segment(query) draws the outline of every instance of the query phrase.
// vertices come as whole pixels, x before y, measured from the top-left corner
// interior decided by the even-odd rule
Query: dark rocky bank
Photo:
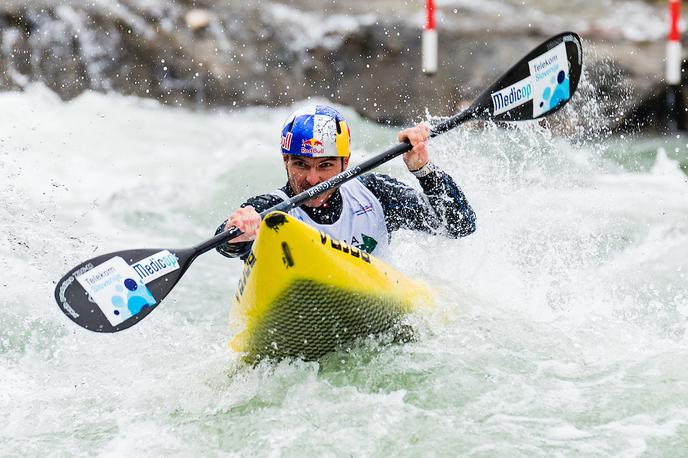
[[[662,128],[652,110],[663,109],[656,92],[662,88],[664,44],[660,23],[664,5],[639,2],[610,2],[636,6],[654,27],[642,37],[618,14],[606,22],[582,2],[530,1],[455,2],[459,7],[443,6],[438,9],[440,69],[432,79],[420,71],[420,36],[423,19],[422,1],[335,1],[298,0],[278,2],[238,2],[207,0],[133,0],[107,1],[10,0],[0,5],[0,90],[20,90],[32,82],[42,82],[67,101],[86,90],[111,91],[156,99],[165,104],[198,108],[289,104],[313,95],[356,108],[361,114],[378,121],[398,124],[422,117],[426,111],[437,115],[453,113],[539,42],[563,30],[578,32],[586,42],[583,92],[597,99],[610,126]],[[646,108],[642,111],[631,109],[638,104]]]

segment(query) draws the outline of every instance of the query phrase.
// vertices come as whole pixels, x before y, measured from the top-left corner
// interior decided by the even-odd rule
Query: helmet
[[[350,157],[350,131],[342,115],[336,110],[330,107],[322,105],[316,105],[300,109],[291,114],[282,128],[281,145],[282,154],[312,157]]]

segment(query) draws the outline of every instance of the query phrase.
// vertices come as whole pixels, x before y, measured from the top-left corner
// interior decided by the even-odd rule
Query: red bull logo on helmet
[[[325,148],[323,142],[314,138],[302,141],[301,152],[302,154],[321,155],[325,153]]]
[[[286,150],[290,150],[291,147],[291,143],[293,135],[291,132],[287,132],[286,135],[282,136],[281,143],[281,148]]]

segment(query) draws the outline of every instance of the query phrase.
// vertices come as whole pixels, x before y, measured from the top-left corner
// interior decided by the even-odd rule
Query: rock
[[[668,86],[662,83],[656,85],[617,123],[612,127],[615,132],[629,132],[633,133],[650,131],[655,133],[672,132],[680,130],[684,131],[688,130],[688,126],[686,114],[686,91],[685,86]]]
[[[204,29],[208,27],[211,21],[212,16],[208,11],[204,9],[195,8],[186,12],[184,17],[186,24],[192,32],[197,32]]]

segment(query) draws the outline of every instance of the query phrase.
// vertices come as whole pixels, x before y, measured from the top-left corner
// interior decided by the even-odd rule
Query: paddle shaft
[[[287,212],[309,200],[322,194],[328,190],[336,188],[342,184],[374,169],[396,157],[405,153],[412,149],[412,145],[407,142],[403,142],[329,179],[298,194],[287,200],[264,211],[260,214],[261,218],[274,211]],[[238,228],[233,227],[194,247],[194,258],[242,234]],[[475,112],[475,108],[472,106],[441,123],[432,130],[430,136],[431,138],[450,130],[470,119]]]

